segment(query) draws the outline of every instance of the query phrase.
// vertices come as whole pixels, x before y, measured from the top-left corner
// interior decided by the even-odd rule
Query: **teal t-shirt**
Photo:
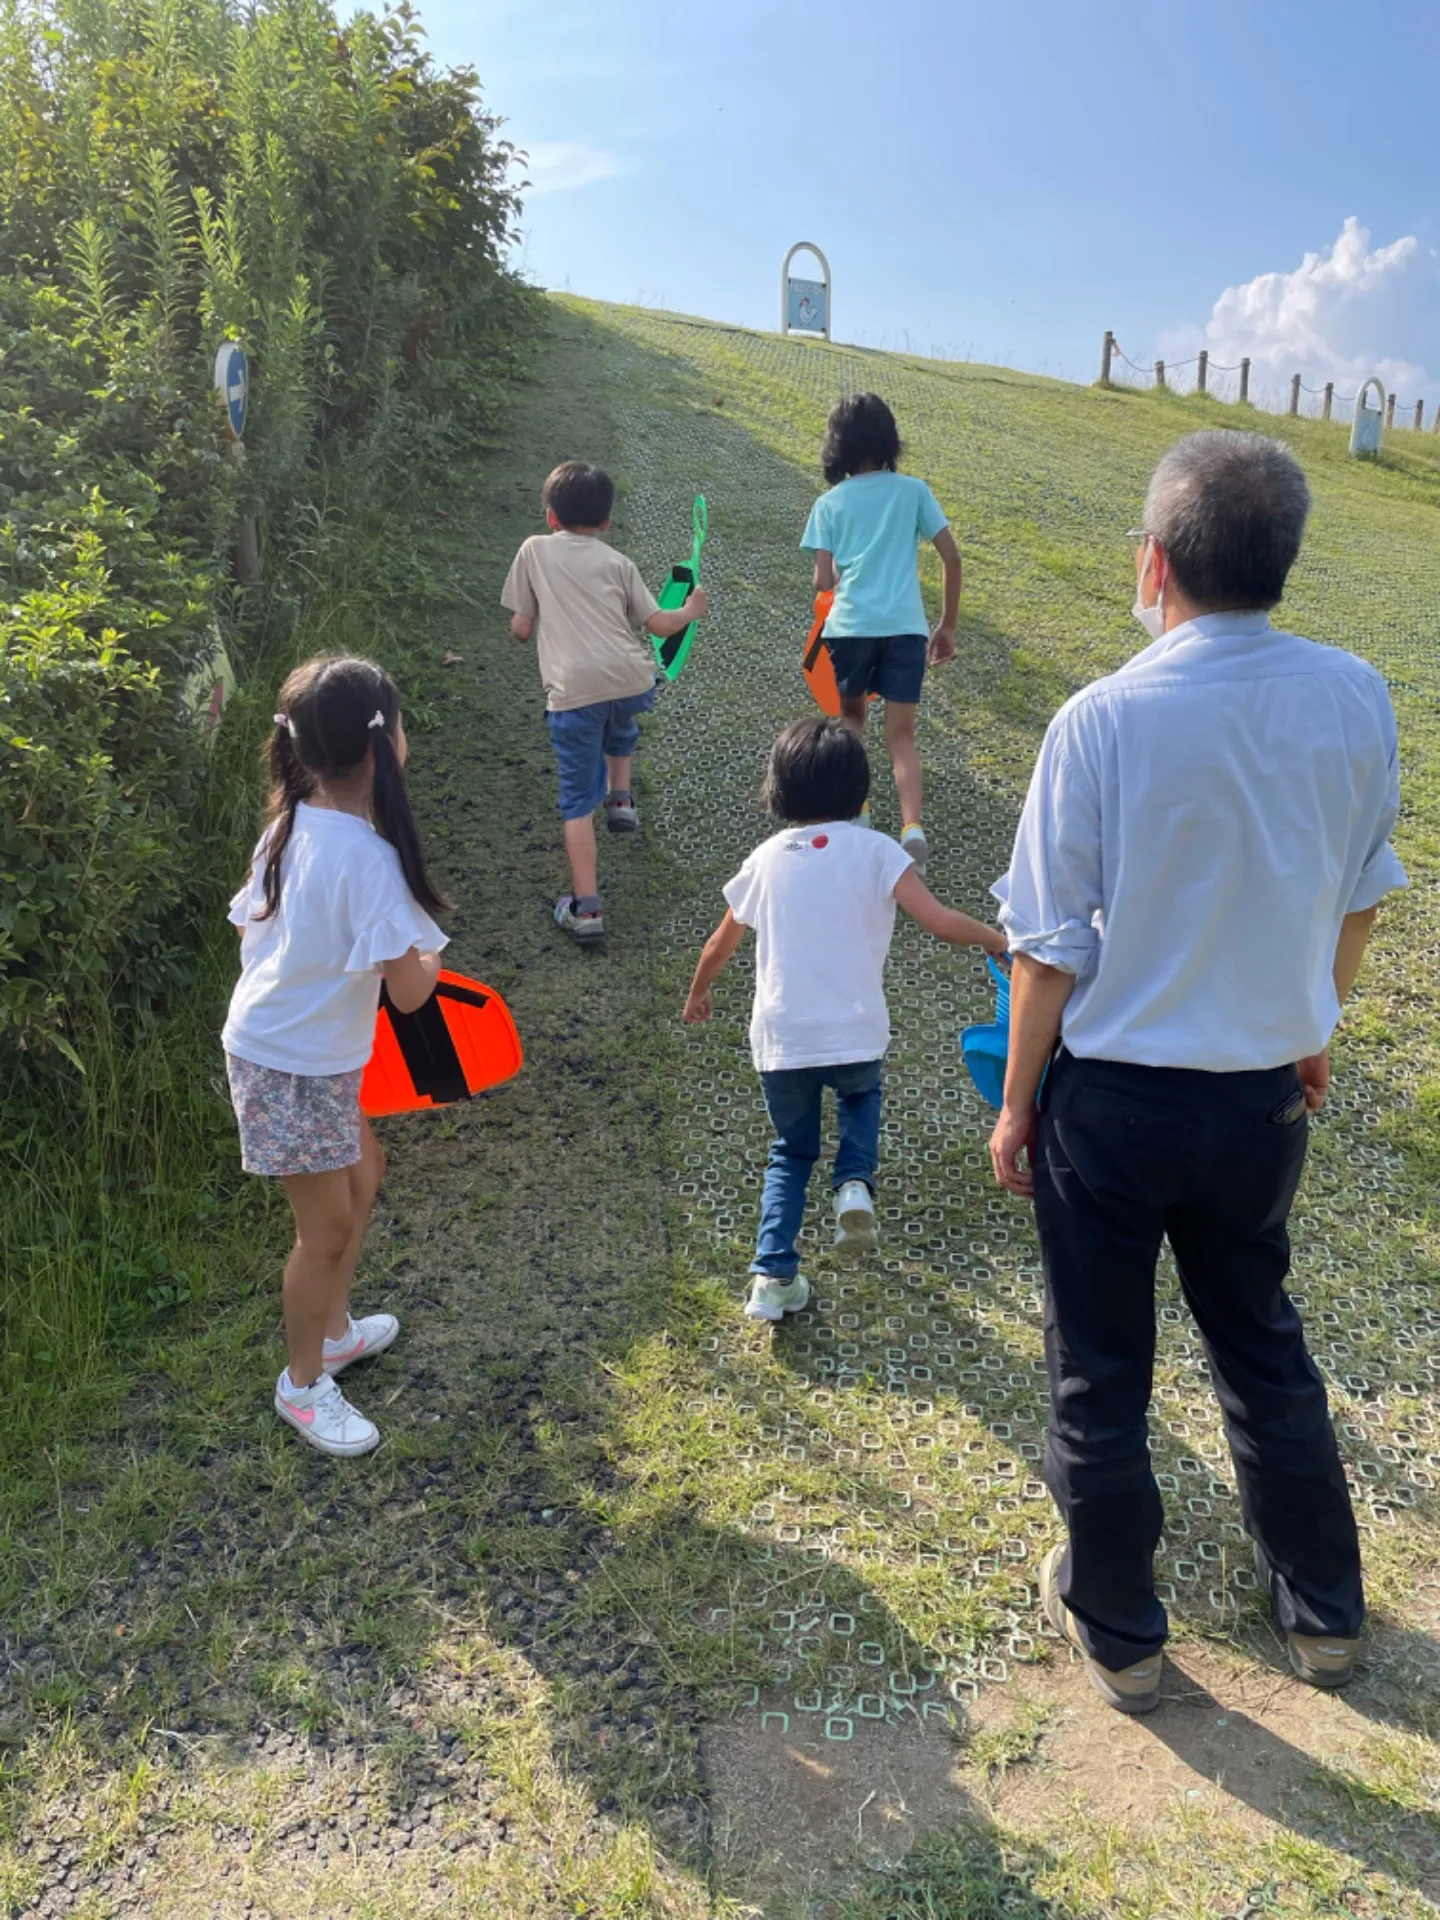
[[[818,498],[813,506],[801,543],[802,549],[830,551],[838,573],[835,602],[825,628],[827,637],[881,637],[928,632],[917,567],[917,544],[921,538],[932,540],[948,523],[927,483],[914,476],[884,470],[846,478]]]

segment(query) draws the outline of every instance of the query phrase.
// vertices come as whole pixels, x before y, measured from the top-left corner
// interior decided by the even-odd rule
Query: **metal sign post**
[[[1382,445],[1386,396],[1383,384],[1377,377],[1371,377],[1364,382],[1356,397],[1349,451],[1352,456],[1359,457],[1379,454]],[[1372,387],[1377,395],[1375,407],[1366,405],[1366,395]]]
[[[787,335],[793,332],[819,334],[828,341],[831,337],[831,274],[828,261],[822,250],[812,242],[799,242],[789,249],[782,267],[782,298],[781,333]],[[819,263],[823,277],[819,280],[794,278],[789,271],[797,252],[811,253]]]
[[[247,354],[237,342],[227,340],[217,351],[214,368],[214,387],[224,407],[232,456],[240,467],[246,458],[243,437],[247,420],[250,383]],[[253,518],[246,515],[241,521],[237,533],[235,556],[235,574],[240,586],[257,587],[262,584],[257,526]]]

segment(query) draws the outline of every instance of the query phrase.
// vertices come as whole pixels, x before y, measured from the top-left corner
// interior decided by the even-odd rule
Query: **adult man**
[[[1388,841],[1399,803],[1395,720],[1383,679],[1360,659],[1272,629],[1268,619],[1300,547],[1310,499],[1301,467],[1283,445],[1251,433],[1211,431],[1181,439],[1154,471],[1138,542],[1136,614],[1154,641],[1122,670],[1075,695],[1051,724],[1034,773],[1009,872],[995,888],[1015,959],[1005,1104],[990,1146],[997,1179],[1034,1200],[1047,1280],[1046,1346],[1052,1396],[1045,1473],[1069,1534],[1041,1567],[1041,1594],[1053,1623],[1082,1652],[1091,1681],[1112,1706],[1134,1713],[1156,1706],[1166,1621],[1151,1572],[1163,1516],[1146,1440],[1155,1338],[1153,1273],[1167,1236],[1208,1354],[1240,1485],[1244,1517],[1297,1674],[1320,1686],[1350,1678],[1364,1609],[1357,1535],[1322,1385],[1284,1286],[1290,1260],[1286,1223],[1305,1157],[1308,1114],[1321,1107],[1329,1080],[1325,1049],[1357,971],[1379,900],[1407,880]]]

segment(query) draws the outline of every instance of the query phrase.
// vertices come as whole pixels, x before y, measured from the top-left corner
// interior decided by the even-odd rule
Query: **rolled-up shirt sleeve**
[[[1370,837],[1366,860],[1352,893],[1347,913],[1368,912],[1390,893],[1408,887],[1408,874],[1389,841],[1399,813],[1400,793],[1398,742],[1393,713],[1386,696],[1386,705],[1389,728],[1389,761],[1385,800]]]
[[[1102,911],[1102,837],[1099,782],[1069,708],[1052,720],[1036,764],[1016,836],[1010,869],[991,889],[1000,906],[999,919],[1012,952],[1083,979],[1095,966],[1100,942],[1099,922]]]

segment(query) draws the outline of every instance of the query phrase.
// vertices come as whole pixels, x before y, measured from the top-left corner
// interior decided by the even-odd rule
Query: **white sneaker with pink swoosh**
[[[316,1449],[333,1456],[350,1457],[372,1451],[380,1442],[379,1428],[347,1402],[337,1383],[326,1373],[309,1388],[299,1389],[290,1382],[288,1369],[278,1379],[274,1404],[279,1415]]]
[[[324,1340],[323,1367],[327,1374],[337,1375],[356,1360],[372,1357],[388,1349],[398,1336],[399,1322],[395,1316],[382,1313],[349,1320],[345,1336],[339,1341]]]

